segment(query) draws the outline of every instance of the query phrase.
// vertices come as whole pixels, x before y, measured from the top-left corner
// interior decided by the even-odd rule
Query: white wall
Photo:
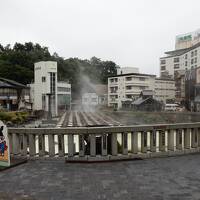
[[[139,68],[133,67],[124,67],[122,68],[118,68],[117,71],[117,75],[124,74],[135,73],[139,73]]]
[[[94,106],[98,105],[98,97],[96,93],[84,93],[82,96],[82,104],[88,106]]]
[[[56,73],[55,74],[55,102],[54,106],[52,102],[52,106],[51,108],[52,112],[52,115],[55,116],[58,114],[57,111],[57,62],[49,61],[43,61],[41,62],[35,63],[34,68],[34,102],[33,106],[34,110],[41,110],[42,108],[42,95],[45,95],[46,97],[46,103],[45,110],[48,111],[48,98],[47,94],[51,93],[50,92],[50,72]],[[42,82],[42,77],[45,77],[45,82]]]

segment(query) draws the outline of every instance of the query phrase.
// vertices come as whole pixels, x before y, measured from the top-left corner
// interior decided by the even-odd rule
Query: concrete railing
[[[110,127],[94,127],[72,128],[37,128],[33,129],[19,128],[9,128],[9,134],[11,154],[13,155],[24,156],[31,158],[60,157],[66,157],[66,160],[71,161],[102,161],[123,159],[146,158],[161,156],[170,156],[198,152],[200,151],[200,123],[182,123],[178,124],[143,125]]]

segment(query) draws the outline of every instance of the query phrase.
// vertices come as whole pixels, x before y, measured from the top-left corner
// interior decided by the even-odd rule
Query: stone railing
[[[30,158],[65,157],[67,161],[103,161],[125,159],[145,158],[165,156],[170,156],[182,154],[200,152],[200,123],[181,123],[179,124],[142,125],[110,127],[94,127],[72,128],[37,128],[33,129],[19,128],[9,128],[9,134],[11,155],[22,156]]]

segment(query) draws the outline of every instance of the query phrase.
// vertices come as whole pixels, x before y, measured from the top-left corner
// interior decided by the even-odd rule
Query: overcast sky
[[[164,51],[173,50],[175,45],[175,35],[193,31],[200,28],[200,0],[103,0],[0,0],[0,43],[4,45],[9,44],[13,44],[16,42],[26,42],[31,41],[48,47],[52,53],[56,52],[61,56],[66,58],[73,57],[85,58],[90,59],[93,55],[104,60],[112,60],[122,67],[140,67],[140,72],[147,73],[159,74],[159,57],[164,55]]]

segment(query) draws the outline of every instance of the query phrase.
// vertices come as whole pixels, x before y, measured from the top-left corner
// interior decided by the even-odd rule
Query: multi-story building
[[[57,62],[49,61],[44,61],[36,63],[35,62],[34,75],[34,83],[30,84],[31,90],[31,97],[33,104],[33,109],[36,110],[42,110],[47,111],[51,110],[52,116],[57,116],[58,114],[58,108],[61,106],[70,107],[71,97],[71,85],[65,82],[58,82],[57,79]]]
[[[22,108],[29,109],[29,107],[31,110],[30,97],[30,88],[25,85],[22,84],[12,80],[7,79],[0,77],[0,109],[15,110]],[[26,105],[22,106],[22,102],[29,104],[30,104],[30,107],[28,105],[26,108]]]
[[[175,49],[182,49],[189,48],[195,45],[200,42],[200,29],[196,30],[196,31],[184,34],[183,34],[176,36],[176,40]]]
[[[71,109],[71,84],[70,84],[66,82],[59,81],[57,84],[57,105],[59,110],[63,110],[63,109],[67,110]]]
[[[121,108],[122,106],[122,102],[128,100],[133,100],[139,97],[141,91],[146,90],[154,90],[155,80],[155,75],[146,74],[134,73],[130,73],[128,74],[122,74],[111,77],[108,78],[108,106],[117,108]]]
[[[92,88],[87,88],[87,89],[82,91],[82,105],[85,106],[95,106],[99,105],[104,106],[102,105],[107,105],[107,97],[108,93],[107,89],[107,85],[101,84],[96,84],[95,86],[94,84]]]
[[[178,70],[180,71],[176,71],[174,75],[175,85],[176,91],[175,93],[176,101],[181,104],[184,105],[185,99],[185,70]]]
[[[162,77],[171,76],[169,77],[174,77],[174,73],[177,71],[182,70],[192,69],[197,67],[200,66],[200,30],[195,31],[195,32],[177,36],[176,39],[175,50],[171,51],[165,52],[166,56],[160,58],[160,76]]]
[[[191,111],[200,111],[200,67],[192,69],[186,71],[185,78],[185,94],[186,108]]]
[[[156,75],[148,74],[136,73],[120,74],[108,78],[108,106],[111,107],[120,108],[122,107],[122,103],[128,101],[132,101],[136,99],[140,96],[141,92],[145,90],[149,90],[154,91],[155,96],[155,100],[156,99],[160,101],[166,102],[167,99],[174,99],[175,97],[175,91],[174,80],[170,79],[166,79],[156,78]]]
[[[175,100],[175,83],[173,79],[161,78],[156,78],[155,81],[155,99],[156,99],[165,103],[166,103],[167,100]]]

